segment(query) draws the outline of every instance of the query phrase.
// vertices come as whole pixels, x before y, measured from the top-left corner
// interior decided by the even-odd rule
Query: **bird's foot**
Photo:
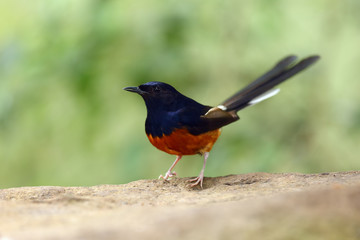
[[[204,175],[203,173],[199,173],[201,174],[197,177],[193,179],[188,180],[188,182],[195,182],[189,185],[190,187],[194,187],[198,185],[200,185],[201,188],[203,188],[202,183],[203,185],[203,181]]]
[[[166,176],[160,175],[158,179],[162,179],[167,181],[171,179],[171,178],[176,176],[176,172],[175,171],[171,172],[172,171],[167,171],[165,175]]]

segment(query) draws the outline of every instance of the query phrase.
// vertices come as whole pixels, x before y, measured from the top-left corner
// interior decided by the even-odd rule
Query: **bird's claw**
[[[203,188],[203,175],[199,175],[198,177],[188,180],[188,182],[195,182],[191,184],[189,184],[190,187],[194,187],[198,185],[200,185],[201,188]]]
[[[170,180],[171,178],[176,176],[176,172],[174,170],[173,172],[169,171],[164,175],[166,176],[160,175],[158,179],[162,179],[166,181]]]

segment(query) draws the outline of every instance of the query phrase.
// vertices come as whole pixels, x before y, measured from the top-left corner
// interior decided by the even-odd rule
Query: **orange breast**
[[[191,155],[195,154],[209,152],[219,136],[221,131],[222,130],[218,129],[198,135],[193,135],[189,133],[186,129],[176,129],[169,135],[164,135],[161,137],[152,137],[152,135],[148,135],[149,141],[157,148],[161,150],[170,154],[177,155]]]

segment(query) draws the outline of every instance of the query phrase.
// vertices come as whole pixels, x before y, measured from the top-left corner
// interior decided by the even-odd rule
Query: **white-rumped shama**
[[[214,107],[203,105],[183,95],[170,85],[162,82],[149,82],[136,87],[126,87],[124,90],[137,93],[143,97],[147,108],[147,116],[145,124],[145,128],[146,134],[151,143],[157,148],[169,154],[177,155],[176,159],[164,176],[160,175],[165,181],[176,175],[173,169],[183,155],[189,155],[200,154],[204,156],[203,167],[198,177],[190,180],[192,187],[199,184],[202,188],[205,166],[209,153],[220,134],[220,128],[239,119],[237,112],[246,107],[253,105],[277,94],[280,89],[272,89],[277,85],[293,76],[316,62],[320,56],[310,56],[296,63],[297,56],[290,56],[286,57],[276,64],[273,68],[219,105]]]

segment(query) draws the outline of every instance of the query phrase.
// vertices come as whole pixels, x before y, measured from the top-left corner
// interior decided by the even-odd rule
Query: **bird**
[[[319,60],[320,56],[313,55],[298,61],[296,55],[289,55],[276,63],[274,67],[220,104],[215,107],[201,104],[194,100],[182,94],[172,86],[166,83],[157,81],[153,81],[142,84],[136,87],[125,87],[123,90],[139,94],[145,102],[147,110],[147,115],[145,123],[145,131],[150,143],[158,149],[172,155],[176,155],[176,159],[164,175],[160,175],[159,179],[169,180],[177,175],[173,169],[183,156],[199,154],[203,156],[203,166],[198,176],[190,180],[190,187],[194,187],[198,185],[203,189],[204,172],[209,153],[221,133],[221,128],[240,119],[238,115],[238,111],[263,101],[277,94],[280,90],[274,87],[288,79],[312,65]]]

